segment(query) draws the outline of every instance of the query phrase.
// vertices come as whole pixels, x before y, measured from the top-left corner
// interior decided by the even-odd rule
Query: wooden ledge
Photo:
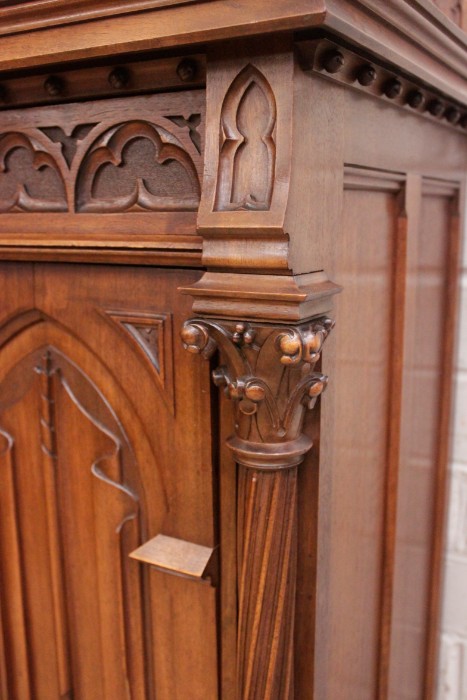
[[[230,438],[227,442],[228,447],[233,451],[236,462],[248,468],[263,471],[274,471],[291,469],[299,465],[303,460],[305,455],[313,444],[311,439],[307,436],[302,434],[294,440],[286,442],[266,443],[253,443],[235,436]]]
[[[276,320],[294,323],[331,310],[333,296],[341,291],[341,287],[330,281],[324,271],[300,275],[270,275],[214,272],[206,272],[199,281],[190,287],[179,289],[183,293],[189,294],[194,298],[193,313],[203,316],[252,320]]]
[[[199,581],[206,580],[211,576],[210,570],[214,549],[183,540],[159,534],[132,552],[129,557],[154,567],[163,572]]]

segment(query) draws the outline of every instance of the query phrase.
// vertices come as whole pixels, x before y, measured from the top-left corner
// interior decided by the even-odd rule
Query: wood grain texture
[[[252,42],[244,42],[243,49],[250,56],[247,61],[239,55],[238,44],[226,44],[209,54],[207,68],[206,117],[209,128],[206,133],[205,168],[197,226],[205,241],[203,249],[203,263],[213,267],[260,267],[265,259],[270,258],[270,267],[283,272],[287,269],[287,237],[283,227],[283,216],[287,201],[290,173],[291,123],[292,107],[288,87],[292,79],[293,65],[292,43],[288,38],[271,41],[268,59],[263,48]],[[246,254],[246,246],[251,252]]]
[[[214,550],[197,544],[159,534],[146,542],[131,553],[130,557],[136,560],[150,565],[166,573],[194,579],[198,581],[208,576],[207,569]]]
[[[202,91],[186,91],[183,95],[171,94],[133,98],[131,103],[124,99],[30,109],[4,111],[0,117],[0,146],[5,157],[0,173],[1,192],[0,197],[0,248],[7,259],[16,245],[26,257],[63,258],[86,260],[91,250],[103,260],[107,249],[115,261],[144,260],[169,264],[175,260],[186,265],[200,264],[201,240],[196,232],[196,216],[193,210],[197,209],[204,142],[204,99]],[[106,213],[105,221],[87,210]]]
[[[126,556],[147,536],[162,530],[177,538],[190,536],[206,547],[214,547],[210,446],[199,443],[201,452],[191,457],[196,471],[176,477],[171,459],[181,464],[188,437],[196,443],[211,408],[203,391],[188,410],[181,399],[184,392],[208,381],[207,373],[185,362],[186,380],[179,373],[175,389],[176,416],[168,408],[163,388],[154,383],[154,367],[134,342],[127,342],[115,323],[105,319],[105,309],[112,307],[128,317],[161,312],[170,307],[179,324],[186,312],[170,302],[178,283],[192,281],[195,273],[167,273],[154,302],[152,274],[132,268],[122,289],[119,270],[89,268],[35,266],[34,300],[28,298],[28,266],[5,266],[0,277],[14,291],[16,274],[21,270],[24,282],[17,295],[16,311],[6,302],[1,330],[2,381],[2,513],[10,514],[0,529],[2,556],[2,618],[8,673],[2,680],[11,695],[51,698],[71,692],[89,697],[126,697],[128,686],[136,699],[157,691],[160,698],[217,697],[216,589],[186,580],[174,584],[147,574]],[[173,674],[173,660],[178,659],[178,673]],[[199,428],[188,416],[193,409]],[[176,357],[184,351],[177,346],[173,351]],[[33,568],[34,578],[24,575]],[[156,426],[166,425],[162,435]],[[163,474],[166,458],[169,471]],[[20,654],[26,643],[26,656]]]
[[[384,598],[382,573],[385,554],[384,519],[388,473],[387,455],[390,388],[389,363],[392,357],[390,324],[392,315],[394,237],[396,229],[398,185],[397,180],[379,181],[378,173],[367,172],[366,185],[350,182],[344,193],[342,240],[334,274],[346,288],[337,312],[338,323],[345,326],[344,336],[336,339],[335,411],[332,421],[334,438],[330,525],[332,545],[330,553],[330,575],[328,594],[330,637],[326,675],[326,687],[319,687],[318,696],[325,697],[326,692],[337,700],[352,694],[364,700],[378,697],[378,670],[383,650],[380,645],[382,603]],[[352,348],[342,338],[348,338],[356,322],[364,335],[362,342]],[[358,393],[358,412],[354,404],[354,391]]]
[[[446,98],[445,92],[427,89],[426,84],[415,80],[397,66],[388,67],[385,63],[369,59],[367,54],[360,55],[335,41],[328,39],[318,39],[298,42],[302,68],[307,71],[314,71],[324,76],[329,80],[352,86],[352,88],[381,99],[388,103],[424,116],[434,121],[441,121],[461,130],[465,111],[465,102],[456,102]]]
[[[238,692],[240,697],[258,700],[262,698],[278,698],[290,700],[294,697],[293,672],[293,648],[297,531],[296,492],[297,468],[263,473],[241,467],[239,475],[239,505],[244,510],[238,513],[239,540],[241,544],[239,555],[239,571]]]
[[[189,55],[149,58],[137,61],[127,60],[100,65],[84,65],[60,67],[54,66],[53,73],[45,66],[41,72],[36,71],[20,74],[8,74],[2,77],[0,82],[1,88],[0,111],[33,105],[70,103],[85,99],[113,98],[119,96],[135,96],[146,93],[165,92],[169,90],[203,88],[205,83],[205,55],[195,53]]]
[[[29,699],[155,697],[161,700],[293,700],[363,700],[431,697],[434,677],[449,406],[449,378],[453,344],[458,224],[454,209],[465,164],[464,114],[451,112],[465,103],[465,37],[427,0],[314,0],[174,2],[139,0],[121,2],[42,0],[0,8],[0,255],[15,262],[0,265],[0,577],[0,695]],[[129,559],[126,554],[158,534],[213,552],[209,580],[170,575],[194,570],[165,556],[165,572]],[[209,383],[208,368],[171,339],[182,328],[187,349],[220,359],[213,379],[224,392],[219,402]],[[339,332],[319,355],[331,325],[323,320],[341,283],[348,289],[338,304]],[[323,67],[332,36],[341,38],[345,68],[332,74]],[[405,104],[414,88],[443,103],[443,115]],[[323,53],[312,47],[305,66],[302,41],[319,37],[308,31],[319,26],[327,32]],[[378,70],[374,82],[358,88],[362,58]],[[333,378],[331,392],[321,401],[327,373]]]
[[[441,620],[444,552],[447,538],[447,507],[450,453],[450,429],[453,406],[453,379],[455,368],[456,334],[456,324],[459,306],[460,256],[462,241],[460,206],[460,193],[456,186],[437,189],[439,194],[448,200],[445,206],[445,214],[447,218],[448,240],[446,259],[446,271],[447,283],[444,300],[443,321],[444,325],[442,350],[443,364],[440,372],[441,376],[442,398],[439,409],[439,438],[434,479],[435,504],[434,509],[433,537],[431,555],[431,569],[434,573],[430,585],[428,620],[428,637],[426,651],[426,667],[424,685],[426,693],[435,693],[438,674],[439,644]],[[433,183],[424,181],[424,191],[426,195],[433,191]]]
[[[215,210],[269,210],[271,202],[276,161],[276,147],[273,135],[276,125],[276,105],[273,91],[262,73],[252,65],[247,65],[238,75],[229,87],[223,102],[220,120],[220,134],[221,142],[219,156],[218,178],[215,200]]]
[[[450,394],[451,367],[444,367],[443,345],[453,343],[445,316],[454,313],[457,281],[457,264],[450,260],[451,253],[456,259],[457,234],[456,189],[450,184],[418,179],[417,197],[412,206],[416,224],[412,231],[408,261],[409,265],[407,317],[409,322],[405,352],[402,397],[401,458],[400,487],[398,499],[394,591],[394,610],[390,691],[404,685],[408,696],[414,698],[424,693],[429,698],[434,692],[440,596],[441,553],[444,536],[444,516],[447,470],[447,425],[444,421]],[[403,587],[417,591],[417,595],[403,599],[400,594]],[[440,403],[440,387],[445,384],[446,398]],[[423,395],[423,407],[413,408]],[[413,516],[415,493],[417,517]]]
[[[30,30],[38,28],[44,25],[64,24],[113,15],[115,11],[115,4],[108,0],[99,0],[90,7],[87,0],[50,0],[30,0],[26,2],[19,0],[4,0],[1,5],[1,15],[6,32],[15,32],[20,28]],[[119,13],[125,14],[140,11],[146,9],[175,5],[181,2],[186,3],[195,2],[199,0],[130,0],[119,8]]]

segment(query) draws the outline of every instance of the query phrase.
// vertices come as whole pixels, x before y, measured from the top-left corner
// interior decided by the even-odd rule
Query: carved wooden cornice
[[[205,54],[190,54],[186,55],[154,58],[142,60],[119,61],[117,65],[111,62],[89,66],[73,65],[31,74],[6,74],[0,81],[0,110],[9,110],[30,105],[53,104],[72,102],[83,99],[123,96],[130,96],[176,89],[201,88],[205,86],[206,75]]]
[[[119,3],[101,0],[97,4],[81,0],[37,0],[0,9],[0,71],[96,57],[107,57],[130,52],[137,52],[251,36],[260,33],[294,32],[320,28],[342,37],[354,46],[387,60],[456,100],[462,101],[466,99],[465,83],[467,72],[465,57],[467,43],[465,34],[429,0],[361,0],[351,3],[341,0],[278,0],[273,3],[262,0],[239,0],[233,4],[228,0],[212,0],[208,2],[180,2],[176,0],[125,0]],[[38,29],[25,40],[21,35]],[[75,23],[80,23],[79,33],[72,28]]]
[[[366,55],[359,53],[330,38],[322,38],[313,40],[306,40],[298,43],[301,65],[303,69],[348,86],[361,92],[384,100],[385,102],[461,130],[467,130],[467,108],[464,103],[453,100],[442,91],[428,87],[424,82],[411,78],[396,67],[372,60]]]
[[[297,468],[312,445],[310,438],[301,432],[305,410],[313,408],[327,384],[327,377],[315,370],[324,342],[333,326],[333,321],[324,316],[296,326],[278,326],[200,319],[187,320],[181,332],[185,349],[209,359],[218,349],[222,363],[213,373],[213,380],[235,404],[235,434],[227,441],[239,467],[239,484],[237,502],[239,565],[238,585],[239,593],[237,667],[237,697],[243,700],[292,700],[294,695],[293,670],[293,653],[297,536]]]

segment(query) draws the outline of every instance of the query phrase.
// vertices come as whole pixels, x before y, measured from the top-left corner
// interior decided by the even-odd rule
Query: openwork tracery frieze
[[[201,149],[203,140],[200,133],[202,115],[197,113],[183,116],[154,115],[155,119],[132,119],[115,123],[92,121],[77,124],[30,127],[16,125],[14,129],[0,129],[0,212],[41,212],[112,213],[136,211],[189,211],[197,209],[200,197]]]

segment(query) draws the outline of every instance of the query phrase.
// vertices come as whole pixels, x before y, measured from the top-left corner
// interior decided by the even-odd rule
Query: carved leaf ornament
[[[187,350],[209,358],[219,348],[222,365],[213,372],[213,379],[236,404],[235,435],[227,440],[239,467],[237,501],[238,565],[237,696],[243,700],[292,700],[294,696],[294,677],[293,666],[295,599],[297,568],[297,469],[313,442],[301,431],[305,409],[313,407],[326,386],[328,377],[315,370],[323,344],[333,326],[333,320],[323,317],[296,326],[286,327],[196,319],[187,322],[182,329],[182,339]]]
[[[289,441],[297,438],[300,432],[303,408],[312,408],[327,385],[327,377],[319,372],[312,371],[320,358],[321,348],[333,325],[333,321],[327,318],[321,318],[296,327],[273,328],[245,323],[228,323],[199,319],[188,321],[182,329],[182,338],[185,348],[191,353],[200,353],[206,358],[210,358],[218,347],[221,352],[221,356],[226,362],[213,371],[213,381],[218,386],[222,386],[227,396],[235,401],[237,409],[237,435],[246,440],[263,443]]]

